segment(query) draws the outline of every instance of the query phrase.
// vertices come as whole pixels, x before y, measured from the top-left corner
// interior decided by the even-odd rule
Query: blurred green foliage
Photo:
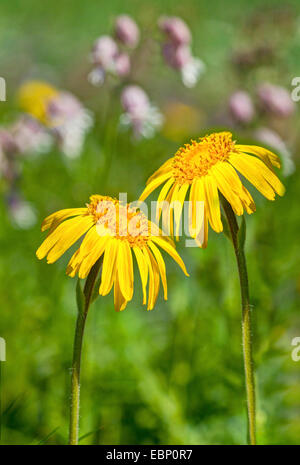
[[[154,310],[148,313],[141,305],[141,289],[137,279],[134,298],[123,313],[114,313],[112,295],[97,300],[90,310],[84,344],[81,397],[81,444],[244,444],[246,436],[246,411],[241,349],[240,304],[238,281],[232,248],[224,235],[217,235],[210,230],[208,248],[204,251],[177,245],[191,276],[187,279],[167,257],[169,300],[164,302],[161,295]],[[1,4],[0,29],[1,73],[8,82],[8,101],[0,106],[1,124],[11,121],[16,113],[14,93],[21,80],[33,76],[50,80],[60,87],[73,91],[95,113],[96,125],[88,136],[81,159],[67,160],[57,151],[24,161],[21,187],[25,196],[35,206],[40,222],[48,214],[58,209],[83,205],[92,193],[116,195],[127,191],[129,201],[136,200],[147,178],[168,156],[172,155],[180,143],[195,134],[182,134],[172,139],[162,134],[150,140],[133,143],[129,134],[117,131],[118,110],[113,102],[108,102],[107,91],[95,89],[86,82],[87,57],[91,44],[98,35],[109,32],[114,16],[123,12],[131,13],[145,29],[163,13],[180,15],[187,21],[193,32],[193,50],[207,63],[208,71],[194,91],[184,90],[175,75],[159,63],[143,78],[144,85],[156,101],[174,97],[199,107],[205,126],[209,126],[209,113],[240,83],[228,63],[231,51],[243,41],[251,44],[251,36],[245,32],[245,20],[259,7],[275,8],[283,2],[236,0],[204,2],[192,0],[186,2],[149,0],[125,2],[36,1],[3,0]],[[14,229],[9,222],[5,206],[1,200],[0,249],[0,335],[7,341],[7,362],[2,364],[2,393],[3,399],[2,444],[65,444],[67,436],[69,407],[70,368],[75,317],[75,280],[65,276],[65,267],[71,252],[51,266],[36,259],[35,252],[43,237],[38,227],[24,231]],[[300,335],[299,206],[300,185],[297,173],[284,180],[287,190],[286,196],[271,203],[254,192],[258,212],[247,218],[247,251],[254,324],[254,341],[258,399],[258,442],[265,444],[299,444],[300,428],[299,374],[300,364],[291,360],[291,339]],[[283,85],[290,86],[291,76],[299,75],[299,31],[287,31],[277,61],[259,73],[282,81]],[[275,43],[280,30],[271,21],[266,27]],[[299,2],[289,1],[293,13],[300,15]],[[299,112],[293,123],[292,132],[299,126]],[[202,135],[206,128],[199,126],[198,133]],[[104,117],[103,104],[110,110]],[[294,150],[299,149],[299,138]]]

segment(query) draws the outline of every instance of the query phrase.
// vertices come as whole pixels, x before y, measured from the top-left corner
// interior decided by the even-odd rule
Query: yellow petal
[[[114,238],[113,238],[108,241],[108,244],[105,250],[102,268],[101,281],[100,289],[99,290],[99,294],[103,296],[107,295],[111,290],[114,281],[116,266],[116,259],[119,249],[119,240]]]
[[[176,229],[176,239],[178,240],[179,236],[180,224],[181,217],[183,206],[187,191],[189,187],[189,184],[185,183],[187,184],[184,184],[179,187],[174,206],[174,213]]]
[[[157,223],[159,221],[164,204],[165,203],[162,203],[167,201],[165,200],[169,191],[171,187],[174,182],[174,178],[170,178],[164,185],[161,190],[157,200],[156,219]]]
[[[212,228],[217,232],[221,232],[223,230],[223,226],[221,220],[220,203],[218,193],[217,185],[215,180],[211,175],[207,175],[202,178],[204,187],[205,201],[205,206],[207,210],[208,218]]]
[[[166,173],[165,173],[154,179],[148,184],[146,186],[144,190],[139,199],[139,201],[143,201],[160,185],[172,176],[172,173],[170,172]]]
[[[223,166],[228,163],[218,163],[210,169],[211,174],[213,175],[216,182],[218,188],[222,194],[227,200],[231,205],[234,211],[238,215],[242,215],[244,210],[243,205],[239,197],[232,188],[226,176],[223,171]]]
[[[56,212],[50,215],[44,219],[42,223],[41,230],[44,231],[50,228],[54,229],[54,227],[61,223],[64,220],[70,217],[74,216],[83,215],[87,212],[87,208],[71,208],[67,209],[63,209]]]
[[[153,272],[153,289],[152,296],[149,289],[149,299],[151,295],[151,301],[149,306],[148,304],[148,310],[152,310],[154,307],[159,293],[160,283],[160,278],[158,265],[153,256],[149,248],[145,247],[149,256],[151,265]],[[150,289],[150,284],[149,287]]]
[[[164,291],[164,299],[167,300],[167,287],[166,268],[165,263],[160,251],[151,240],[147,243],[152,252],[157,262],[159,271],[161,278]]]
[[[204,190],[202,181],[198,178],[193,180],[190,191],[190,195],[189,200],[190,200],[189,209],[189,231],[192,238],[194,238],[197,236],[203,225],[204,218],[204,201],[205,199],[204,194]],[[201,206],[199,202],[203,202]]]
[[[68,248],[82,236],[93,224],[93,219],[87,215],[83,217],[76,217],[68,220],[59,225],[54,231],[50,233],[41,245],[36,252],[37,257],[41,259],[48,255],[48,263],[52,263],[60,257],[64,252]],[[51,249],[54,248],[53,253]],[[52,252],[51,254],[48,252]]]
[[[146,184],[148,185],[150,183],[155,179],[165,173],[170,171],[171,169],[172,164],[173,160],[173,157],[165,161],[159,169],[154,172],[148,179]]]
[[[144,257],[144,255],[139,247],[135,246],[134,245],[133,250],[135,254],[139,270],[141,279],[143,294],[143,305],[145,305],[147,301],[147,291],[148,271],[148,267]]]
[[[121,291],[125,299],[129,302],[132,298],[133,292],[133,268],[132,257],[130,247],[126,240],[120,240],[119,246],[119,250],[117,260],[117,265],[118,277]]]
[[[79,278],[83,278],[82,279],[86,278],[90,271],[92,267],[96,262],[102,255],[108,243],[109,239],[108,237],[99,237],[98,241],[95,245],[92,251],[82,260],[78,273]]]
[[[125,309],[127,304],[127,302],[123,295],[122,294],[119,283],[118,277],[118,273],[116,272],[115,271],[114,290],[114,302],[115,310],[117,311],[121,311]]]
[[[278,156],[269,150],[265,149],[265,148],[253,145],[235,145],[235,148],[241,152],[246,152],[257,156],[262,159],[265,164],[270,167],[273,165],[274,166],[278,168],[282,167],[281,166],[280,160]]]
[[[168,253],[176,262],[181,268],[187,277],[188,276],[189,276],[183,261],[173,246],[163,238],[161,237],[152,236],[151,239],[154,242]]]
[[[271,170],[269,170],[263,162],[250,155],[244,154],[240,154],[231,153],[229,160],[232,165],[261,192],[264,196],[270,200],[274,200],[275,196],[274,189],[279,195],[283,195],[284,191],[284,187],[279,180]]]

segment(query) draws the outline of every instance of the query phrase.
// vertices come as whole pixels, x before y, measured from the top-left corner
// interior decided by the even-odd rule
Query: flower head
[[[92,116],[75,96],[68,92],[60,91],[45,83],[37,81],[29,81],[20,88],[18,97],[20,107],[28,114],[44,125],[57,142],[64,154],[72,158],[78,156],[81,151],[85,135],[92,125]],[[43,142],[47,142],[39,126],[24,119],[27,123],[26,132],[28,135],[31,130],[31,134],[39,135]],[[40,142],[36,136],[36,143]],[[25,136],[25,130],[21,136]]]
[[[41,259],[47,256],[47,263],[53,263],[70,247],[84,235],[84,238],[80,246],[73,255],[67,267],[67,274],[73,278],[77,273],[80,278],[86,278],[95,262],[103,257],[101,281],[99,291],[100,295],[107,295],[114,285],[114,301],[116,310],[123,310],[132,298],[134,285],[133,261],[132,254],[136,259],[141,278],[143,293],[143,305],[147,300],[147,286],[149,282],[147,310],[151,310],[154,307],[159,290],[160,280],[162,281],[164,292],[164,298],[167,299],[167,291],[166,270],[164,261],[158,246],[167,252],[179,265],[186,275],[187,274],[184,264],[170,239],[160,235],[160,230],[139,210],[110,197],[99,195],[92,195],[89,203],[83,208],[73,208],[61,210],[47,217],[42,224],[42,231],[49,229],[49,234],[36,253],[38,258]]]
[[[137,140],[142,137],[149,138],[153,137],[155,130],[160,128],[163,122],[163,118],[161,114],[155,106],[151,104],[147,95],[141,87],[134,85],[129,85],[124,88],[121,95],[121,103],[125,112],[121,116],[121,124],[124,126],[131,126],[133,131],[134,136]]]
[[[190,44],[191,40],[191,34],[189,28],[183,20],[177,17],[164,17],[164,16],[159,19],[158,25],[160,29],[164,34],[167,40],[162,45],[162,54],[166,64],[176,70],[180,72],[183,84],[187,87],[194,87],[205,70],[205,66],[202,60],[193,56],[191,50]]]
[[[247,124],[253,120],[255,112],[254,106],[250,96],[247,92],[243,91],[235,91],[231,96],[229,102],[229,108],[234,120],[238,122],[238,123]]]
[[[45,124],[49,123],[48,122],[48,105],[52,98],[56,97],[59,93],[57,89],[47,83],[40,81],[28,81],[21,86],[18,93],[17,97],[19,104],[20,108],[27,113],[31,115]]]
[[[261,107],[267,112],[273,114],[278,117],[287,118],[294,112],[295,108],[294,103],[289,92],[285,88],[267,83],[264,83],[258,87],[257,93]]]
[[[177,45],[185,45],[190,43],[191,39],[191,34],[189,29],[187,25],[181,18],[173,16],[169,17],[164,16],[159,19],[158,25],[161,31],[165,33],[170,40]]]
[[[280,167],[279,159],[275,154],[261,147],[250,145],[239,145],[233,140],[231,132],[221,132],[208,135],[190,143],[179,149],[174,156],[166,161],[149,179],[140,200],[144,200],[159,186],[164,183],[158,198],[158,202],[169,201],[169,210],[174,211],[175,217],[176,234],[177,236],[181,217],[183,204],[189,189],[190,210],[189,215],[190,237],[199,238],[199,232],[204,230],[204,240],[198,245],[205,247],[207,243],[207,231],[208,221],[213,229],[217,232],[221,232],[223,228],[220,209],[219,192],[226,198],[237,215],[242,215],[245,209],[249,214],[255,211],[255,204],[250,194],[243,184],[237,172],[244,176],[251,183],[269,200],[275,200],[275,194],[284,195],[284,187],[273,171],[272,166]],[[196,204],[199,200],[204,202],[204,210],[201,218],[196,222]],[[178,205],[174,208],[174,202]]]
[[[138,27],[136,23],[129,15],[124,14],[116,17],[115,28],[115,34],[118,40],[123,44],[131,48],[135,48],[138,44],[140,33]]]

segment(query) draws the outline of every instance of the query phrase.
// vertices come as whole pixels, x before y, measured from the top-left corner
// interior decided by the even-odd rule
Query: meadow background
[[[65,267],[71,251],[51,266],[36,259],[35,252],[43,237],[39,225],[46,215],[58,209],[84,205],[92,193],[115,195],[127,191],[129,201],[136,200],[148,176],[183,143],[216,127],[231,128],[231,119],[226,120],[226,107],[230,94],[241,86],[253,93],[257,83],[266,80],[290,89],[292,77],[300,75],[300,6],[298,1],[196,1],[138,0],[125,2],[74,1],[2,0],[0,10],[0,73],[7,81],[7,102],[0,102],[0,125],[9,124],[19,112],[15,99],[18,86],[26,78],[44,79],[75,94],[94,114],[95,124],[86,139],[81,157],[70,161],[56,148],[43,155],[23,158],[20,186],[24,195],[35,207],[38,222],[29,229],[16,228],[10,221],[5,200],[5,182],[0,179],[0,334],[7,342],[7,362],[2,363],[2,444],[65,444],[67,439],[69,407],[70,370],[76,313],[75,298],[76,281],[65,276]],[[223,234],[218,235],[210,230],[208,249],[185,248],[182,240],[177,246],[191,276],[187,279],[167,257],[169,300],[164,303],[161,293],[154,311],[148,313],[141,305],[141,289],[137,279],[133,300],[123,313],[114,312],[112,295],[97,300],[90,310],[84,342],[81,395],[81,444],[244,444],[246,436],[246,412],[241,347],[241,317],[238,281],[231,245]],[[300,444],[300,364],[291,360],[291,338],[300,336],[299,207],[300,185],[297,171],[282,180],[287,188],[286,196],[270,203],[252,190],[258,211],[247,219],[247,252],[254,325],[254,351],[258,399],[258,443],[263,444]],[[99,35],[110,32],[115,16],[121,13],[131,14],[138,23],[145,37],[154,37],[154,53],[143,54],[143,63],[135,78],[165,115],[165,126],[151,139],[134,142],[129,132],[119,131],[118,120],[121,112],[116,91],[108,85],[96,89],[86,80],[90,67],[88,56],[92,44]],[[193,36],[193,53],[206,63],[206,72],[194,89],[185,89],[175,72],[164,65],[158,51],[156,21],[161,14],[179,15],[190,25]],[[271,121],[289,145],[297,168],[300,148],[300,116],[298,103],[292,116],[283,122]],[[250,69],[238,68],[232,57],[241,49],[250,49],[258,43],[271,44],[271,59]],[[249,140],[249,128],[233,127],[234,135],[241,141]]]

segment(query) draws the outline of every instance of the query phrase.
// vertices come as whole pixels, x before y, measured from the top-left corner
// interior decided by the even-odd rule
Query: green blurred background
[[[290,89],[292,78],[300,74],[300,6],[297,0],[287,2],[233,0],[227,1],[180,1],[144,0],[124,2],[74,1],[2,0],[0,19],[0,73],[7,81],[7,102],[0,102],[0,125],[7,125],[19,114],[14,95],[21,82],[28,78],[44,79],[63,89],[71,91],[94,113],[95,123],[87,138],[80,158],[71,161],[55,149],[41,156],[23,159],[21,185],[24,196],[35,206],[39,222],[27,231],[13,228],[3,199],[0,203],[0,300],[1,304],[0,333],[7,343],[7,361],[2,363],[2,444],[65,444],[67,439],[71,357],[76,314],[75,297],[76,281],[65,276],[65,267],[72,251],[51,266],[36,259],[35,252],[43,237],[38,225],[46,215],[58,209],[84,205],[92,193],[115,195],[128,191],[129,202],[138,198],[148,176],[184,142],[217,126],[226,127],[226,119],[218,122],[231,93],[241,86],[252,92],[258,82],[267,80]],[[240,302],[237,274],[231,245],[223,234],[217,235],[210,230],[208,249],[184,248],[184,240],[177,245],[191,276],[187,279],[167,257],[169,299],[165,303],[160,295],[154,311],[148,312],[142,307],[140,283],[136,280],[134,299],[122,313],[114,312],[112,295],[98,299],[90,310],[84,344],[81,395],[81,444],[244,444],[246,440],[246,409],[241,349]],[[291,360],[291,339],[300,335],[299,208],[300,186],[297,171],[283,180],[287,190],[285,197],[269,202],[252,189],[258,211],[247,219],[247,250],[254,323],[254,345],[258,400],[258,443],[263,444],[299,444],[300,430],[299,363]],[[118,130],[119,106],[117,92],[113,87],[94,88],[86,79],[90,68],[88,57],[92,43],[99,35],[110,33],[115,16],[121,13],[133,14],[145,37],[154,36],[154,52],[146,55],[134,80],[146,89],[151,98],[166,115],[165,126],[153,139],[134,142],[128,132]],[[179,15],[190,25],[193,36],[193,53],[205,62],[207,70],[194,89],[184,88],[176,73],[163,65],[157,43],[156,20],[162,14]],[[271,61],[249,70],[237,70],[231,58],[239,49],[254,47],[256,43],[268,43],[274,49]],[[294,115],[283,123],[273,123],[290,144],[296,166],[299,161],[299,102]],[[250,140],[246,128],[235,128],[234,133],[239,140]],[[5,197],[5,183],[0,180],[1,197]]]

